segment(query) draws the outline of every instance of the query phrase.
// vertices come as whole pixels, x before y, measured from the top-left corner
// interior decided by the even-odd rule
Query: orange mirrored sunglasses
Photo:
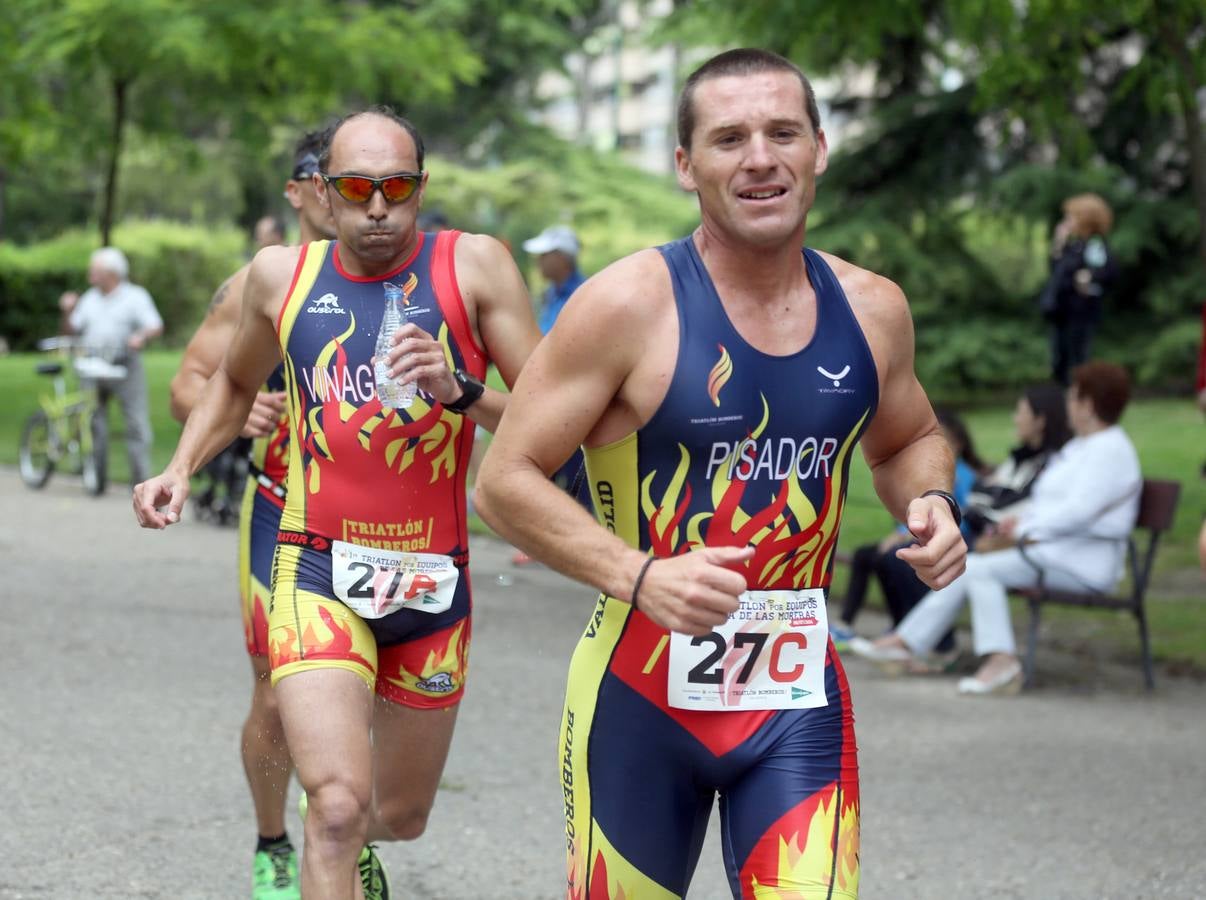
[[[332,186],[341,197],[350,202],[361,204],[368,203],[371,199],[374,192],[379,189],[387,202],[394,203],[403,202],[410,198],[421,183],[422,172],[403,172],[379,178],[355,175],[333,176],[324,173],[320,176],[325,183]]]

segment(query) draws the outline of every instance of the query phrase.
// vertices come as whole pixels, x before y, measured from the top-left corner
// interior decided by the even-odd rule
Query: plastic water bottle
[[[391,341],[394,334],[401,326],[404,320],[401,308],[403,292],[400,286],[386,281],[383,286],[384,290],[385,309],[376,342],[374,371],[376,392],[383,407],[399,409],[410,407],[416,394],[417,386],[414,382],[398,383],[389,374],[388,352],[394,347]]]

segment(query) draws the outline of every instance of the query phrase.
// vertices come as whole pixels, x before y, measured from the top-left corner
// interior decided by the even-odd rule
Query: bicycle
[[[55,351],[69,359],[78,383],[69,391],[65,374],[67,368],[62,360],[37,363],[36,373],[53,378],[53,394],[42,394],[39,399],[39,409],[30,415],[23,426],[19,449],[19,469],[22,480],[31,489],[42,489],[57,468],[80,474],[87,493],[95,497],[103,494],[107,485],[107,428],[103,417],[106,413],[98,404],[95,384],[99,381],[124,378],[127,370],[69,338],[56,337],[39,341],[38,348],[44,351]]]

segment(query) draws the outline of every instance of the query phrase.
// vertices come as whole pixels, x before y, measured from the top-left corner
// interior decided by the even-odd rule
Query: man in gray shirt
[[[104,247],[92,253],[88,270],[89,289],[80,297],[70,292],[63,295],[59,303],[69,330],[79,335],[81,344],[89,351],[126,367],[125,378],[101,380],[97,384],[100,404],[104,409],[114,393],[120,402],[126,426],[126,439],[132,485],[144,480],[150,475],[150,450],[152,438],[146,380],[140,352],[148,340],[162,333],[163,323],[150,295],[144,288],[128,281],[128,260],[118,248]]]

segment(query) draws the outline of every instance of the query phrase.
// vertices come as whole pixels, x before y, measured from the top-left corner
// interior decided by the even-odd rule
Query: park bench
[[[1155,687],[1146,609],[1146,596],[1160,536],[1172,526],[1180,494],[1180,482],[1145,478],[1142,485],[1138,515],[1135,527],[1127,539],[1126,578],[1120,588],[1113,592],[1080,592],[1051,589],[1045,586],[1043,570],[1032,559],[1026,558],[1039,573],[1039,584],[1035,587],[1011,589],[1011,593],[1026,600],[1030,609],[1027,644],[1023,661],[1023,684],[1028,687],[1032,685],[1041,608],[1044,603],[1093,609],[1122,610],[1131,612],[1136,617],[1140,638],[1144,678],[1148,691]]]

